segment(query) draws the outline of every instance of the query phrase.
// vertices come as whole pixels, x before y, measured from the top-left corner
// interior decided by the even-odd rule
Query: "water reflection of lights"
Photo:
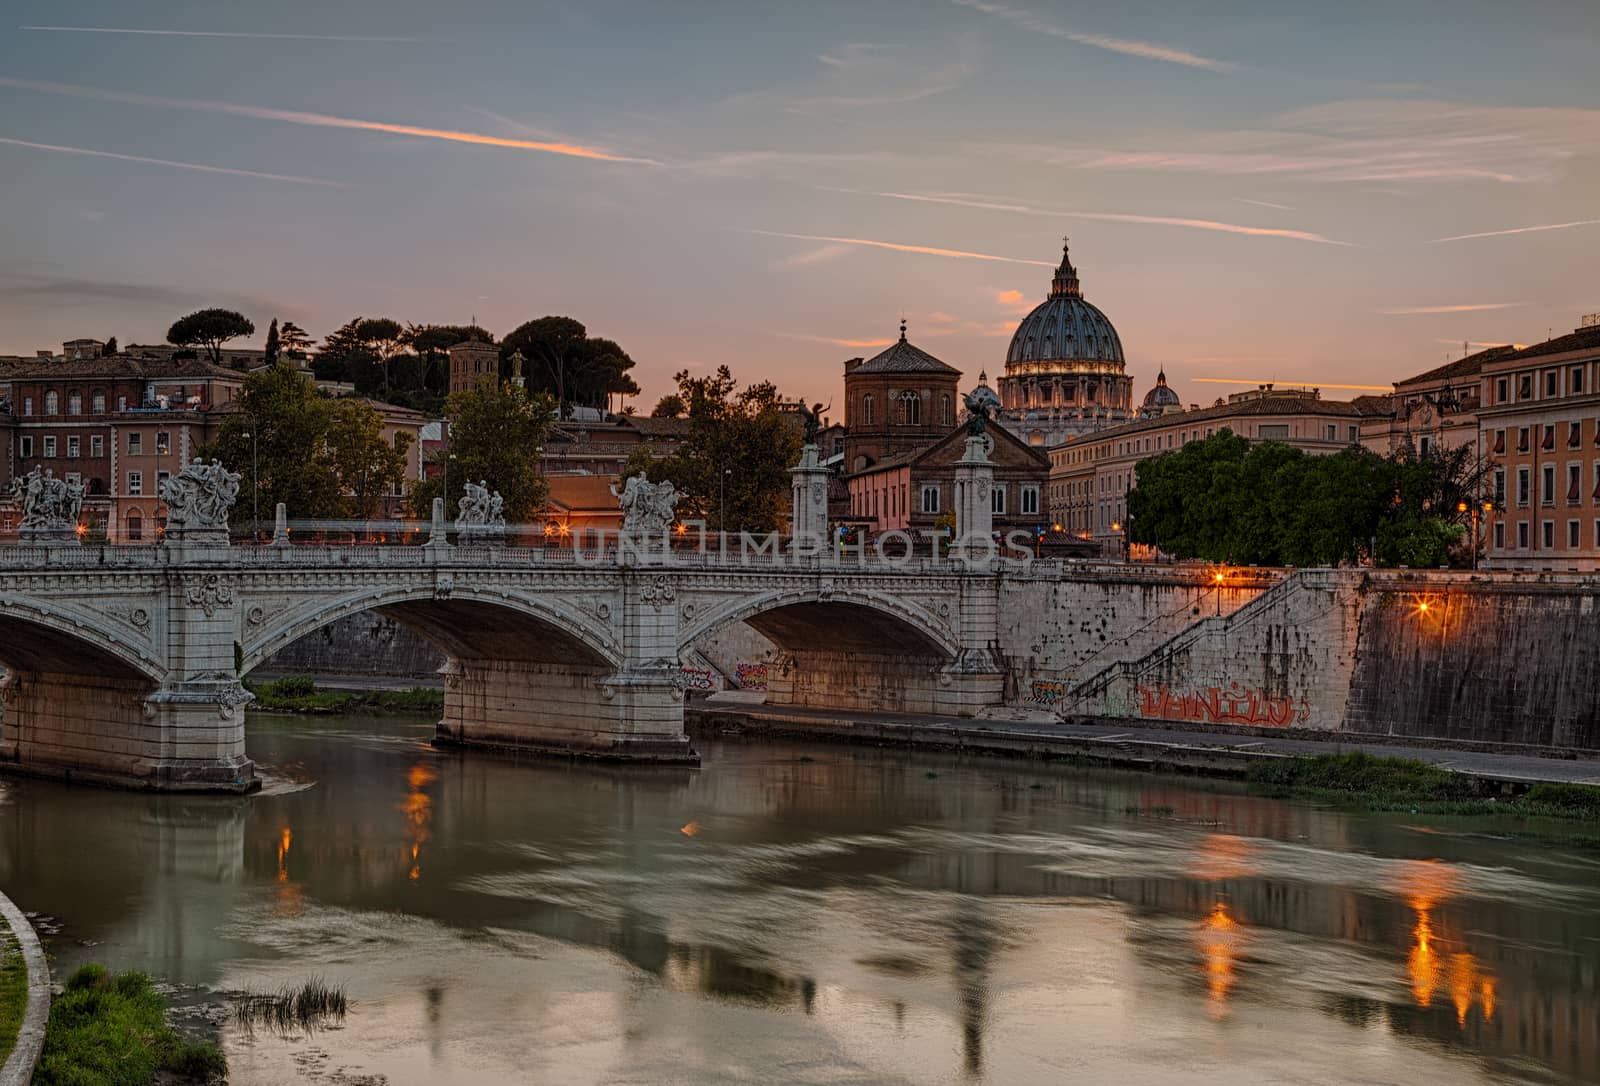
[[[1474,1001],[1479,1005],[1484,1021],[1491,1021],[1495,1013],[1496,980],[1481,970],[1475,955],[1464,950],[1450,954],[1446,965],[1435,942],[1449,942],[1434,932],[1433,913],[1438,904],[1450,896],[1456,877],[1453,869],[1434,860],[1406,864],[1402,875],[1407,901],[1416,914],[1407,964],[1411,991],[1417,1005],[1425,1009],[1431,1006],[1442,982],[1447,985],[1459,1025],[1464,1027]]]
[[[424,763],[419,762],[410,767],[407,774],[408,794],[399,809],[405,815],[408,826],[410,866],[407,877],[412,881],[419,881],[421,872],[420,857],[421,845],[430,838],[429,826],[432,816],[432,801],[425,788],[438,778],[433,770]]]
[[[277,864],[276,881],[282,883],[288,881],[287,860],[292,841],[292,832],[290,827],[286,826],[281,831],[280,841],[277,850]]]
[[[1245,878],[1257,872],[1257,844],[1249,839],[1231,834],[1214,833],[1206,836],[1192,855],[1193,861],[1188,872],[1195,877],[1208,880],[1225,880]]]
[[[1211,913],[1199,926],[1198,941],[1203,954],[1208,996],[1208,1013],[1214,1018],[1224,1017],[1227,1013],[1226,1001],[1237,982],[1236,963],[1239,953],[1243,931],[1239,921],[1229,914],[1226,904],[1219,901]]]

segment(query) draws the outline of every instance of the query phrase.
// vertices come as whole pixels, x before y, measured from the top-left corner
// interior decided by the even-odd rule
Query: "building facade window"
[[[80,438],[77,436],[69,436],[67,439],[67,456],[70,458],[78,458],[80,455]]]
[[[43,456],[47,458],[54,458],[57,454],[57,438],[53,435],[46,435],[43,439]]]
[[[1545,371],[1544,392],[1545,397],[1550,398],[1558,395],[1558,376],[1555,370]]]
[[[1571,519],[1568,523],[1568,549],[1577,550],[1580,546],[1580,521]]]
[[[1503,522],[1496,522],[1494,526],[1494,546],[1496,550],[1504,550],[1505,546],[1505,526]]]
[[[1527,521],[1518,521],[1518,548],[1524,550],[1528,549],[1529,545],[1529,525]]]
[[[1037,486],[1027,485],[1021,488],[1019,496],[1020,511],[1024,515],[1037,515],[1039,511],[1039,490]]]
[[[1541,504],[1546,506],[1553,505],[1555,500],[1555,465],[1543,465],[1541,475]]]
[[[132,432],[127,435],[127,455],[142,455],[142,434],[138,432]]]
[[[1505,377],[1501,377],[1496,380],[1495,402],[1498,404],[1504,404],[1509,399],[1509,379]]]
[[[898,411],[900,424],[913,426],[921,424],[920,411],[921,402],[918,393],[908,391],[900,394]]]
[[[874,397],[870,394],[865,394],[862,399],[861,406],[862,424],[868,426],[872,425],[873,421],[874,407]]]
[[[59,414],[59,397],[57,391],[51,390],[46,393],[45,398],[45,415],[52,416]]]
[[[1546,550],[1554,549],[1554,521],[1550,520],[1545,520],[1541,522],[1542,548]]]
[[[1517,484],[1517,505],[1524,507],[1530,505],[1530,469],[1522,466],[1518,469]]]
[[[921,490],[921,512],[925,514],[938,514],[940,510],[940,488],[935,485],[924,485]]]
[[[92,394],[91,405],[92,412],[98,414],[105,412],[106,402],[105,392],[101,391],[97,391]]]
[[[1570,372],[1569,391],[1572,394],[1581,394],[1584,390],[1584,372],[1583,367],[1577,366],[1572,368]]]
[[[1504,468],[1498,468],[1494,470],[1493,499],[1497,507],[1503,507],[1506,500],[1506,474]]]
[[[143,539],[143,517],[138,513],[129,513],[126,518],[126,538],[131,541],[138,541]]]
[[[82,414],[82,398],[81,393],[74,391],[68,395],[68,414],[74,416]]]
[[[19,440],[19,455],[23,458],[31,458],[33,455],[33,438],[30,436],[22,436]]]
[[[949,394],[941,394],[939,422],[941,426],[948,426],[953,425],[953,417],[952,400]]]
[[[1006,511],[1006,489],[1004,484],[996,484],[991,491],[991,512],[1002,516]]]
[[[142,471],[128,471],[126,478],[127,482],[126,493],[133,496],[138,496],[142,495]]]
[[[104,453],[104,440],[103,436],[98,434],[90,436],[90,457],[97,458],[103,457]]]
[[[161,431],[156,433],[155,444],[155,450],[158,455],[170,455],[170,433],[165,431]]]

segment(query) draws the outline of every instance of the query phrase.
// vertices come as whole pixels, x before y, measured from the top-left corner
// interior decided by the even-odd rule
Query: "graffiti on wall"
[[[1310,703],[1303,697],[1297,702],[1286,696],[1271,695],[1262,690],[1244,689],[1236,681],[1225,688],[1214,686],[1183,691],[1175,691],[1164,685],[1154,687],[1138,686],[1139,715],[1147,719],[1170,721],[1280,727],[1309,724],[1311,714]]]
[[[1028,699],[1031,703],[1048,706],[1053,706],[1063,701],[1068,697],[1069,685],[1063,682],[1044,680],[1031,680],[1029,690]]]
[[[681,669],[684,681],[684,689],[708,691],[716,689],[715,679],[711,670],[686,666]]]
[[[760,690],[766,690],[768,682],[768,666],[766,662],[740,662],[735,665],[735,679],[743,689]]]

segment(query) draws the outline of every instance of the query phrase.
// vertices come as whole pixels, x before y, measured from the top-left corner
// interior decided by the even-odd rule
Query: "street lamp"
[[[1216,604],[1216,615],[1220,618],[1220,595],[1225,577],[1224,573],[1219,570],[1214,573],[1215,594]]]
[[[259,488],[257,442],[254,429],[241,435],[252,440],[252,504],[253,508],[252,529],[252,543],[259,542]]]
[[[731,469],[724,468],[719,477],[719,531],[725,538],[726,532],[725,503],[725,485],[727,477],[731,474]]]

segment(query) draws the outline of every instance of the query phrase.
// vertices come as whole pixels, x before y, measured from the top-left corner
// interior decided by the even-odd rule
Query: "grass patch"
[[[343,1022],[347,1008],[347,999],[341,987],[327,984],[319,977],[313,977],[299,986],[287,986],[274,993],[243,992],[234,998],[234,1018],[244,1032],[250,1035],[258,1026],[282,1036],[298,1033],[310,1034],[332,1022]]]
[[[148,1086],[160,1073],[170,1081],[201,1083],[222,1081],[226,1072],[226,1059],[215,1043],[185,1039],[167,1023],[165,1002],[152,986],[148,976],[138,972],[112,974],[99,964],[88,964],[76,971],[66,982],[63,993],[52,1002],[42,1055],[33,1080],[36,1086]]]
[[[10,934],[0,937],[0,1064],[4,1063],[15,1046],[27,1003],[28,977],[26,965],[19,946]]]
[[[1499,784],[1444,770],[1417,760],[1370,755],[1360,751],[1344,754],[1259,760],[1250,764],[1247,776],[1250,783],[1280,792],[1308,792],[1353,802],[1372,810],[1404,810],[1463,815],[1512,815],[1516,817],[1600,821],[1600,788],[1577,784],[1538,783],[1519,796],[1499,796]]]
[[[325,714],[349,712],[434,712],[443,710],[443,692],[437,689],[423,688],[345,692],[319,690],[311,678],[292,676],[275,680],[245,684],[256,699],[251,708],[270,711],[312,714]]]

